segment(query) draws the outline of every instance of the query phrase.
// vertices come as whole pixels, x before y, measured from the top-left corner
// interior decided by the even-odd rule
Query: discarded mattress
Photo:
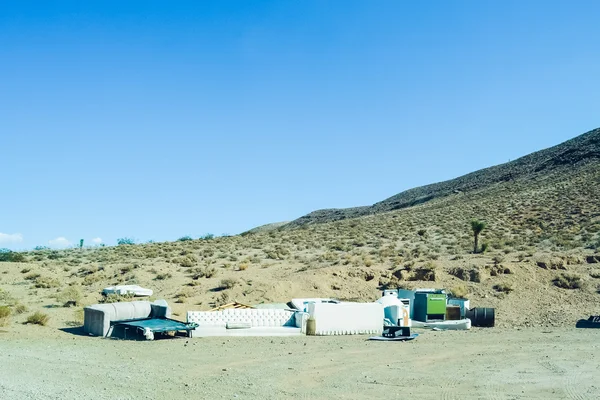
[[[308,303],[331,303],[336,304],[341,303],[337,300],[328,298],[297,298],[291,300],[291,303],[294,308],[303,312],[308,312]]]
[[[467,318],[466,319],[458,320],[436,321],[425,322],[414,320],[412,320],[412,328],[430,328],[438,330],[467,330],[471,328],[471,320]]]
[[[364,334],[373,334],[380,335],[383,330],[384,311],[382,303],[315,303],[313,302],[308,304],[308,308],[309,318],[314,319],[315,323],[315,335],[341,335]]]
[[[412,340],[419,336],[418,334],[412,334],[409,336],[405,336],[389,337],[377,336],[369,337],[368,340],[381,341],[407,341]]]
[[[118,285],[104,288],[102,292],[105,295],[114,294],[123,295],[146,296],[151,296],[154,292],[150,289],[144,288],[137,285]]]
[[[577,320],[576,327],[579,328],[600,328],[600,316],[591,316],[586,320],[582,319],[578,321]]]

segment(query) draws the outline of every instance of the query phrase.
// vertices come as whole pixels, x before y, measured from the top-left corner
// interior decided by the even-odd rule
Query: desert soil
[[[361,336],[328,337],[178,338],[150,341],[124,341],[82,336],[77,329],[65,331],[36,326],[26,329],[14,328],[0,332],[0,399],[170,399],[180,398],[201,399],[367,399],[402,398],[425,399],[594,399],[600,398],[600,331],[569,328],[480,329],[458,332],[439,332],[419,330],[420,336],[412,342],[372,342]]]

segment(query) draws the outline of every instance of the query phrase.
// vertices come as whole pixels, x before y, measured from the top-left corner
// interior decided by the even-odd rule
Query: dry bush
[[[81,304],[82,295],[79,289],[73,286],[65,288],[62,292],[58,294],[57,299],[60,303],[62,303],[64,307],[77,306]]]
[[[24,276],[24,279],[34,281],[40,277],[41,275],[41,274],[36,272],[32,272]]]
[[[157,280],[166,280],[172,277],[172,274],[168,272],[163,272],[165,273],[160,273],[156,275],[154,279]]]
[[[468,289],[466,285],[457,285],[450,289],[450,293],[453,297],[461,299],[466,299],[468,295]]]
[[[448,270],[449,274],[458,278],[464,281],[469,281],[470,277],[469,272],[463,268],[461,267],[455,267]]]
[[[107,304],[109,303],[124,302],[131,301],[136,297],[132,294],[122,294],[112,293],[107,295],[103,295],[102,297],[99,301],[99,303],[103,303]]]
[[[239,265],[238,268],[239,271],[243,271],[248,269],[248,265],[247,263],[243,263]]]
[[[577,289],[581,288],[583,283],[581,277],[575,274],[562,274],[555,277],[553,281],[554,285],[561,288],[568,289]]]
[[[21,303],[18,303],[14,305],[14,310],[16,314],[22,314],[28,311],[28,310],[27,306]]]
[[[0,306],[0,326],[4,327],[6,326],[10,323],[10,319],[12,312],[10,307],[8,306]]]
[[[229,278],[224,278],[226,279],[222,279],[220,282],[219,288],[224,290],[225,289],[231,289],[237,285],[238,281],[237,279]]]
[[[180,260],[179,261],[179,265],[182,267],[187,268],[191,268],[195,266],[197,264],[198,260],[196,256],[192,255],[189,255],[184,258]]]
[[[55,288],[60,286],[60,281],[59,283],[58,279],[46,277],[38,277],[35,281],[35,287],[38,288],[48,289],[49,288]]]
[[[510,284],[506,283],[499,283],[501,284],[497,284],[493,287],[496,291],[505,293],[507,294],[513,291],[514,290]]]
[[[101,275],[92,274],[85,276],[85,277],[82,282],[83,285],[88,286],[89,286],[104,279],[105,278]]]
[[[29,273],[31,270],[31,268],[25,267],[27,268],[23,268],[20,272],[23,274]]]
[[[207,278],[211,278],[217,275],[217,269],[213,267],[206,267],[204,271],[204,277]]]
[[[38,311],[28,317],[25,323],[26,324],[34,324],[44,326],[46,326],[50,319],[48,315],[44,313]]]

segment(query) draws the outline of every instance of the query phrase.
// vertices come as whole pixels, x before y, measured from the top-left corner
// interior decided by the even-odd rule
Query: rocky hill
[[[436,199],[483,189],[502,182],[532,180],[551,174],[563,172],[573,173],[582,166],[590,162],[597,162],[600,158],[600,127],[556,146],[536,152],[507,163],[484,169],[450,180],[411,189],[400,193],[370,206],[341,209],[330,209],[318,210],[297,219],[288,224],[286,228],[292,228],[308,224],[322,223],[358,217],[401,209],[429,202]]]

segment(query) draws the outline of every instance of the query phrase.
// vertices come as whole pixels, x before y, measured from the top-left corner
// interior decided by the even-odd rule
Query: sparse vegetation
[[[478,244],[479,236],[486,226],[486,223],[482,221],[476,219],[472,219],[474,220],[471,220],[471,228],[473,232],[474,238],[474,248],[473,253],[475,254],[479,252],[478,249]],[[486,248],[487,250],[487,245]]]
[[[575,274],[564,274],[564,273],[555,277],[553,281],[554,285],[561,288],[566,289],[578,289],[582,287],[582,280],[580,276]]]
[[[8,325],[10,321],[10,319],[12,312],[11,308],[8,306],[0,306],[0,327],[4,327]]]
[[[237,279],[229,278],[225,278],[220,281],[219,289],[230,289],[234,288],[237,284],[238,283]]]
[[[29,316],[26,320],[25,324],[33,324],[42,326],[46,326],[50,319],[48,315],[44,313],[38,311],[33,314]]]
[[[499,292],[502,292],[507,294],[513,291],[514,290],[512,286],[513,285],[511,285],[507,283],[502,283],[494,285],[494,289]]]
[[[71,286],[66,288],[57,296],[57,300],[65,307],[77,306],[80,305],[82,297],[81,291],[77,287]]]
[[[123,238],[118,238],[117,240],[117,244],[120,245],[133,245],[135,244],[135,240],[133,238],[125,237]]]

